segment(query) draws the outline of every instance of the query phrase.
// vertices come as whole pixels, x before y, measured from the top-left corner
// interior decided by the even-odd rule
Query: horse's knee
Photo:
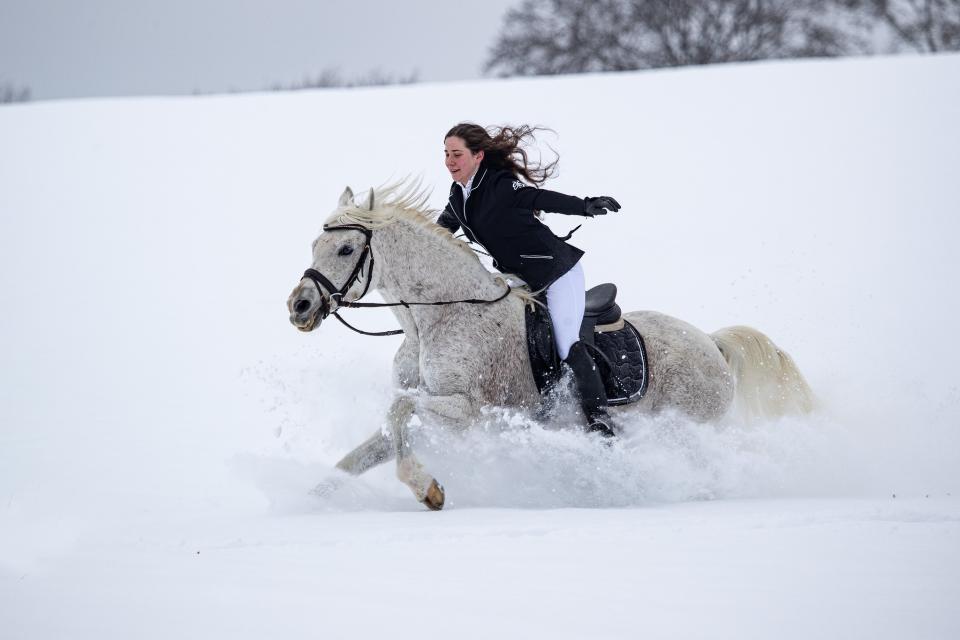
[[[414,413],[416,406],[414,400],[410,397],[406,395],[400,395],[395,398],[388,412],[388,419],[393,428],[405,426]]]

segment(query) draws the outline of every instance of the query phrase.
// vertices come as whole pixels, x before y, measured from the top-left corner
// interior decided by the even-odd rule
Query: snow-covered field
[[[960,55],[729,66],[671,71],[282,94],[36,103],[0,108],[0,638],[513,638],[960,638],[960,343],[957,333],[960,219]],[[423,460],[448,489],[447,510],[427,513],[394,478],[389,464],[323,498],[310,493],[342,454],[378,428],[390,398],[389,365],[399,338],[363,338],[330,321],[312,334],[297,333],[288,323],[285,298],[308,263],[310,243],[346,183],[358,189],[413,173],[436,187],[432,202],[441,207],[449,182],[442,165],[442,135],[454,122],[546,124],[558,133],[543,138],[561,153],[561,174],[550,187],[579,195],[613,194],[625,207],[619,214],[587,221],[573,242],[584,249],[588,284],[617,281],[623,309],[658,309],[710,331],[732,324],[753,324],[791,353],[822,400],[816,415],[755,426],[693,425],[672,417],[636,419],[619,445],[608,449],[576,433],[529,428],[514,415],[463,439],[440,435]],[[353,311],[347,317],[367,329],[393,328],[388,311]],[[560,233],[582,221],[554,215],[548,221]]]

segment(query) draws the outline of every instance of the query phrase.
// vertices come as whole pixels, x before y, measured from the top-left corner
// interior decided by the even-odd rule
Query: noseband
[[[328,297],[323,295],[326,289],[330,300],[336,299],[338,307],[387,307],[402,306],[408,308],[412,306],[434,306],[458,304],[491,304],[505,299],[511,293],[511,287],[507,284],[503,294],[492,300],[469,299],[449,301],[419,302],[408,302],[401,300],[394,303],[362,303],[358,301],[364,297],[369,289],[372,278],[374,258],[371,246],[372,231],[360,225],[347,224],[335,226],[324,225],[323,231],[335,231],[354,230],[362,232],[367,240],[356,264],[344,285],[339,289],[322,273],[312,268],[305,270],[303,277],[312,280],[321,296],[321,319],[325,319],[331,312]],[[354,301],[343,300],[345,295],[361,275],[364,262],[369,254],[369,260],[366,281],[363,291]],[[404,333],[403,329],[381,332],[368,332],[355,328],[346,321],[334,310],[332,314],[343,324],[352,330],[363,335],[380,336],[396,335]]]

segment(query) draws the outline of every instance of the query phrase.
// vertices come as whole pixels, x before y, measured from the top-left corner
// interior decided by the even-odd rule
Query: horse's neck
[[[431,229],[412,222],[399,221],[374,232],[376,257],[379,268],[378,287],[385,297],[396,300],[427,302],[473,298],[493,299],[503,291],[504,285],[496,281],[475,256],[465,251],[462,246],[439,235]]]

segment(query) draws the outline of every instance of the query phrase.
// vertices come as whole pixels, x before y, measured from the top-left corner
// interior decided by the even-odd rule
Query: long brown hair
[[[534,132],[543,130],[551,131],[543,127],[524,125],[485,128],[473,123],[460,123],[449,130],[443,140],[453,136],[463,139],[467,148],[474,154],[484,150],[483,166],[510,171],[515,177],[524,179],[532,184],[541,185],[555,173],[559,158],[545,165],[531,162],[524,147],[527,142],[535,142]]]

